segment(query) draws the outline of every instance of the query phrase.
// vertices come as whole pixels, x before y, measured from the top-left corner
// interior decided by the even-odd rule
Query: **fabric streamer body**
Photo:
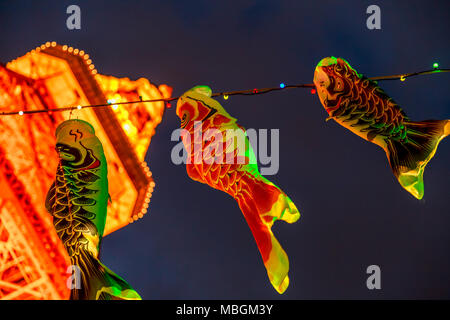
[[[287,255],[271,231],[272,224],[278,219],[291,223],[299,220],[300,214],[296,207],[286,194],[259,173],[255,156],[245,132],[244,128],[237,124],[235,119],[231,117],[217,101],[211,98],[211,89],[206,86],[197,86],[184,94],[177,102],[177,114],[181,120],[182,131],[181,136],[184,146],[188,153],[186,168],[189,177],[196,181],[206,184],[214,188],[225,192],[232,196],[237,202],[252,232],[272,284],[279,293],[283,293],[289,285],[288,271],[289,263]]]
[[[331,118],[341,125],[362,138],[379,146],[385,151],[393,172],[402,187],[418,199],[422,199],[424,192],[423,174],[425,167],[434,155],[440,141],[450,133],[450,120],[427,120],[418,122],[410,120],[399,106],[373,81],[357,73],[343,58],[328,57],[321,60],[315,69],[314,81],[320,101]]]
[[[99,252],[107,215],[108,192],[107,165],[102,146],[92,126],[87,122],[80,120],[69,120],[60,124],[55,133],[57,142],[56,147],[60,160],[57,169],[55,182],[51,186],[46,197],[46,208],[53,218],[53,223],[57,233],[68,253],[72,265],[73,281],[70,300],[81,300],[140,299],[139,295],[120,277],[110,270],[99,261]]]

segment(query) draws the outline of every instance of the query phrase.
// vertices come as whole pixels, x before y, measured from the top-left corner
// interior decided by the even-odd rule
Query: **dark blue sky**
[[[184,167],[171,164],[170,152],[175,143],[170,141],[170,133],[180,125],[174,109],[168,110],[152,141],[147,157],[157,185],[146,217],[106,237],[103,242],[102,260],[105,264],[132,284],[144,299],[276,299],[351,298],[450,298],[450,214],[449,210],[450,144],[445,139],[425,171],[425,197],[419,202],[400,187],[390,170],[385,154],[376,146],[364,141],[332,121],[324,122],[327,115],[316,96],[303,89],[293,89],[259,96],[232,97],[221,105],[246,128],[280,128],[280,172],[268,178],[289,194],[303,215],[296,224],[277,223],[272,229],[290,258],[290,286],[284,295],[280,295],[272,288],[250,231],[235,201],[223,193],[189,179]],[[82,49],[90,55],[99,73],[135,79],[145,77],[156,84],[165,83],[174,88],[174,95],[178,95],[198,84],[206,84],[216,91],[276,86],[280,83],[312,83],[314,67],[321,58],[332,55],[345,58],[359,72],[372,76],[427,70],[437,60],[442,67],[450,68],[449,21],[450,3],[446,1],[252,1],[25,1],[0,1],[0,61],[6,62],[47,41],[55,41]],[[380,84],[414,120],[450,118],[449,73]],[[81,31],[71,31],[65,27],[66,7],[76,3],[82,8]],[[366,267],[372,264],[381,266],[382,290],[369,291],[366,287]],[[366,28],[366,7],[375,3],[381,7],[381,30],[371,31]]]

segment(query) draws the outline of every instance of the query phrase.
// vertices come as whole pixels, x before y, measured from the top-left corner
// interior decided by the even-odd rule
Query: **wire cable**
[[[69,111],[78,110],[89,108],[95,108],[108,107],[112,105],[125,105],[139,103],[143,103],[162,102],[169,103],[180,98],[179,96],[177,97],[144,100],[117,102],[109,102],[104,104],[86,105],[82,105],[66,107],[46,109],[26,110],[4,112],[0,112],[0,116],[19,115],[44,113]],[[269,92],[295,88],[308,88],[315,89],[315,85],[311,83],[309,84],[301,84],[285,85],[283,84],[277,87],[265,88],[259,88],[244,90],[213,93],[211,97],[223,96],[226,100],[228,96],[243,95],[251,95],[264,94]],[[374,81],[397,80],[403,81],[407,78],[438,73],[450,72],[450,69],[435,68],[433,69],[417,72],[393,75],[382,76],[369,78],[369,79]]]

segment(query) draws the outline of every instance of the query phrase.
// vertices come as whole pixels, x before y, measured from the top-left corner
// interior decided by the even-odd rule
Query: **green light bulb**
[[[439,65],[436,61],[433,65],[433,68],[438,68],[439,66]]]

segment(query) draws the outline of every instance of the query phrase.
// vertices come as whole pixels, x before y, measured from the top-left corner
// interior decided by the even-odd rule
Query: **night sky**
[[[191,180],[186,173],[185,166],[171,164],[170,151],[176,143],[170,140],[171,132],[180,126],[174,107],[166,112],[146,155],[156,183],[148,214],[142,219],[106,237],[103,242],[102,262],[126,279],[145,299],[372,299],[450,298],[450,214],[449,209],[450,143],[444,139],[425,171],[425,197],[420,202],[401,188],[390,169],[384,152],[376,146],[363,140],[332,121],[325,122],[327,115],[318,98],[307,89],[290,89],[258,96],[234,96],[220,102],[245,128],[280,129],[280,169],[277,175],[267,177],[291,197],[303,215],[296,224],[275,223],[273,231],[290,258],[290,287],[280,296],[271,286],[251,232],[236,202],[226,194]],[[164,83],[174,87],[174,97],[199,84],[210,85],[214,92],[312,82],[314,67],[324,57],[332,55],[345,58],[358,72],[371,76],[428,70],[436,60],[443,68],[450,68],[450,5],[449,1],[296,1],[245,0],[235,1],[26,1],[0,1],[0,61],[7,62],[48,41],[73,46],[89,54],[99,73],[134,79],[144,77],[157,84]],[[380,83],[381,87],[415,120],[450,118],[449,73]],[[81,7],[81,30],[67,30],[66,7],[75,3]],[[368,30],[366,8],[373,3],[381,7],[381,30]],[[368,290],[366,268],[373,263],[381,268],[381,290]]]

